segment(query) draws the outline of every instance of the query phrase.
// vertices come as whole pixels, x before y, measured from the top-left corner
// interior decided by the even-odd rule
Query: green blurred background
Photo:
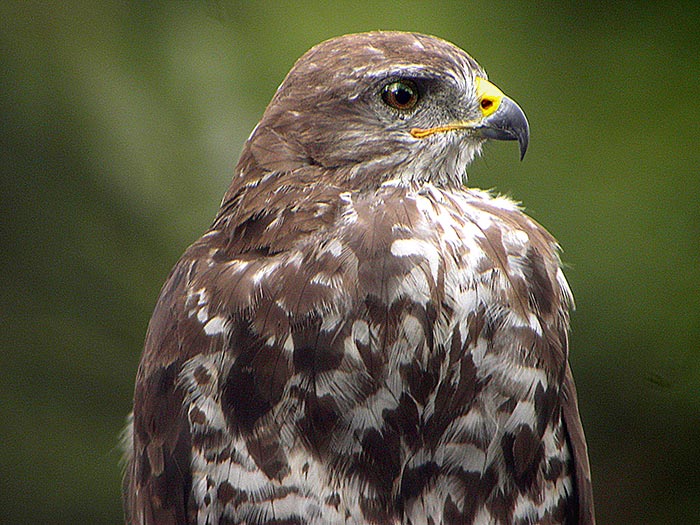
[[[572,357],[592,464],[600,524],[700,523],[700,173],[700,48],[698,3],[563,3],[411,2],[255,3],[231,2],[139,3],[7,2],[0,3],[0,105],[2,156],[0,181],[2,250],[0,321],[0,504],[3,523],[118,523],[121,519],[117,438],[127,413],[146,326],[160,287],[178,256],[209,224],[231,176],[240,148],[293,61],[312,45],[333,35],[375,29],[413,30],[442,36],[469,51],[489,72],[490,78],[521,104],[532,123],[531,150],[521,164],[513,144],[491,144],[470,171],[470,184],[498,190],[522,201],[530,213],[559,237],[578,309],[573,318]]]

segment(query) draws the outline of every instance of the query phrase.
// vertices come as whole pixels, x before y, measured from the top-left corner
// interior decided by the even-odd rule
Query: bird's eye
[[[409,80],[401,80],[390,83],[383,88],[381,95],[384,102],[388,105],[396,109],[403,110],[409,110],[415,107],[419,99],[419,94],[416,84]]]

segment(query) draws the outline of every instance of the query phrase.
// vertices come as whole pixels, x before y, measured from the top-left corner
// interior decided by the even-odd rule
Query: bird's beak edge
[[[480,122],[474,127],[484,138],[498,140],[517,140],[519,144],[521,161],[524,157],[529,143],[529,124],[523,111],[517,103],[502,93],[494,84],[483,78],[476,78],[477,95],[483,116]]]

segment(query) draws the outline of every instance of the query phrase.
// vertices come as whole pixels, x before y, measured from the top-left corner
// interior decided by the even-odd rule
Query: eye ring
[[[420,98],[418,88],[414,82],[406,79],[394,81],[384,86],[381,93],[381,97],[385,104],[396,109],[404,111],[412,109],[416,106]]]

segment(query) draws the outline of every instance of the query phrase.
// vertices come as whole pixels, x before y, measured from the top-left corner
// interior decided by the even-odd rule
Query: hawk
[[[243,149],[234,177],[211,228],[184,252],[165,283],[151,319],[136,380],[132,425],[127,430],[128,455],[123,486],[127,524],[294,525],[329,524],[591,524],[594,517],[587,451],[567,356],[571,292],[562,272],[555,239],[509,199],[464,186],[466,169],[488,139],[518,141],[522,157],[528,145],[529,127],[522,109],[489,81],[483,69],[466,52],[439,38],[403,32],[376,32],[338,37],[317,45],[300,58],[283,81]]]

